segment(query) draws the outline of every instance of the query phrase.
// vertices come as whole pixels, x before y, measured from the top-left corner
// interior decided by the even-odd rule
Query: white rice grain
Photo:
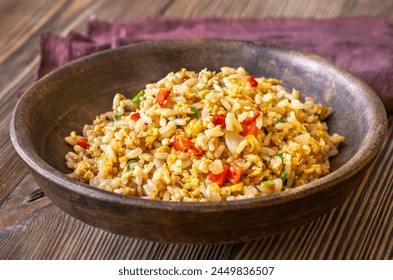
[[[150,163],[146,165],[146,166],[143,170],[143,174],[148,174],[153,168],[155,166],[154,162],[150,162]]]
[[[242,140],[236,149],[236,153],[235,151],[236,154],[240,154],[246,147],[248,143],[249,142],[245,139],[243,140]]]
[[[173,124],[177,125],[178,126],[183,126],[187,124],[185,120],[183,119],[177,118],[173,120]]]
[[[272,101],[273,95],[270,93],[265,93],[267,94],[263,95],[262,99],[263,103],[264,101],[265,103],[270,101],[271,99]]]
[[[139,133],[140,132],[145,129],[146,125],[143,119],[142,118],[138,120],[137,121],[135,127],[135,132]]]
[[[142,152],[143,152],[141,148],[138,147],[138,148],[132,150],[127,153],[126,156],[132,159],[134,159],[138,157],[138,156],[142,154]]]
[[[276,106],[279,108],[281,108],[285,107],[289,105],[289,103],[288,99],[284,99],[282,100],[279,102],[278,102]]]
[[[137,165],[134,170],[133,174],[135,179],[136,184],[139,186],[143,185],[142,184],[142,170],[140,166],[138,165]]]
[[[225,145],[220,145],[214,152],[214,157],[216,158],[220,158],[225,149]]]
[[[108,131],[102,139],[102,143],[106,144],[110,142],[109,141],[113,138],[114,132],[115,131],[112,130]]]
[[[209,129],[205,131],[205,135],[209,138],[218,137],[220,137],[224,135],[224,132],[221,131],[218,126],[212,129]]]
[[[164,162],[156,158],[153,160],[153,162],[154,164],[157,169],[162,167],[164,163]]]
[[[249,118],[249,114],[248,112],[244,112],[240,114],[237,119],[239,122],[243,122],[248,116]]]
[[[214,174],[219,174],[223,172],[224,170],[224,168],[221,160],[217,159],[213,161],[209,166],[209,171],[210,171]]]
[[[260,153],[262,153],[269,156],[270,157],[275,156],[277,153],[277,151],[273,149],[266,147],[262,147],[260,151],[262,152]]]
[[[144,114],[140,114],[141,119],[147,124],[151,124],[152,123],[152,119]]]
[[[152,154],[148,153],[143,153],[139,155],[139,159],[140,158],[144,160],[149,162],[153,161],[154,157]]]
[[[166,160],[168,158],[169,154],[170,153],[155,153],[154,156],[154,158],[161,160]]]
[[[227,111],[231,111],[232,107],[230,103],[229,103],[227,99],[223,98],[219,101],[221,101],[221,103]]]
[[[188,87],[192,87],[194,86],[198,83],[198,79],[194,78],[189,78],[191,79],[187,79],[185,82],[185,83]]]

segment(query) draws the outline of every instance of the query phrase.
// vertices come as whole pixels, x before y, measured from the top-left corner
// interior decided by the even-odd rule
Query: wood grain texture
[[[101,0],[97,1],[30,1],[0,0],[0,105],[0,259],[331,259],[393,259],[393,161],[393,146],[392,117],[389,126],[389,137],[378,159],[363,179],[361,188],[350,196],[345,202],[330,213],[307,225],[283,234],[247,243],[216,245],[173,245],[142,241],[114,235],[86,225],[65,214],[40,194],[34,181],[14,151],[9,139],[8,128],[11,113],[17,101],[16,94],[20,88],[31,85],[38,60],[38,38],[41,33],[48,30],[63,36],[73,29],[83,33],[87,22],[91,16],[109,20],[125,20],[154,15],[190,18],[202,16],[224,16],[229,18],[298,17],[310,17],[321,18],[355,16],[383,16],[389,24],[393,24],[393,2],[389,0],[335,0],[319,1],[297,0],[270,0],[212,1],[208,0],[192,1],[175,0],[159,1],[150,0],[118,1]]]

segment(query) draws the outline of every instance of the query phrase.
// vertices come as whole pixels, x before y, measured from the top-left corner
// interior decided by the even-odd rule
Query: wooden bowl
[[[25,93],[16,106],[10,127],[12,141],[18,153],[31,170],[38,184],[52,202],[67,213],[89,224],[112,232],[137,238],[163,242],[186,243],[209,243],[246,241],[282,232],[311,221],[331,210],[346,198],[359,184],[362,174],[381,148],[387,128],[387,117],[382,103],[375,93],[364,83],[344,70],[318,57],[283,48],[258,43],[226,40],[191,39],[185,40],[140,43],[91,55],[71,63],[51,73],[37,82]],[[334,112],[328,119],[329,130],[344,135],[346,140],[340,147],[340,153],[331,162],[333,172],[323,178],[291,190],[263,197],[238,201],[201,203],[165,202],[124,196],[104,191],[69,178],[65,174],[70,173],[65,164],[64,155],[71,149],[64,140],[71,130],[81,130],[84,123],[91,123],[95,116],[111,109],[113,95],[118,92],[134,93],[147,84],[158,80],[170,72],[185,68],[198,71],[204,68],[219,70],[221,66],[244,66],[252,75],[278,78],[283,81],[284,86],[300,90],[302,96],[312,96],[319,102],[332,107]]]

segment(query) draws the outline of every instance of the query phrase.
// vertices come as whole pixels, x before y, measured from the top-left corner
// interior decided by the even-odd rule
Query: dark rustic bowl
[[[137,238],[164,242],[193,243],[232,242],[250,240],[281,232],[311,221],[335,207],[347,197],[350,192],[358,186],[362,174],[380,149],[387,129],[386,113],[380,100],[367,85],[344,70],[333,65],[318,57],[278,47],[256,43],[225,40],[185,40],[141,43],[92,55],[74,62],[46,76],[34,84],[18,102],[10,127],[12,141],[18,153],[31,170],[37,182],[46,195],[60,208],[69,214],[89,224],[112,232]],[[198,71],[204,68],[217,70],[226,65],[234,67],[243,66],[255,76],[275,77],[283,81],[286,87],[299,89],[302,95],[313,96],[316,100],[332,107],[334,112],[327,122],[331,133],[335,132],[345,136],[346,140],[340,147],[342,152],[332,160],[332,173],[312,183],[284,192],[258,198],[230,202],[200,203],[164,202],[124,196],[100,190],[69,178],[65,174],[71,172],[66,168],[64,156],[71,149],[63,139],[73,130],[81,130],[83,124],[92,122],[96,115],[111,109],[112,98],[116,92],[125,92],[130,96],[148,83],[156,81],[171,71],[177,71],[182,68]]]

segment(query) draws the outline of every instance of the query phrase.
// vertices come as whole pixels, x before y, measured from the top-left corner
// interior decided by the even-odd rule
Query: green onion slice
[[[281,118],[277,120],[277,123],[285,123],[286,122],[284,118]]]
[[[114,119],[117,120],[123,115],[118,112],[116,112],[114,116]]]
[[[191,107],[191,109],[194,113],[189,115],[191,119],[192,118],[199,118],[199,112],[197,108],[193,107]]]
[[[134,103],[139,103],[140,101],[140,96],[141,98],[144,94],[144,90],[141,90],[130,100]]]
[[[130,166],[131,164],[136,162],[136,160],[135,159],[131,159],[127,162],[126,169],[128,172],[130,170]]]
[[[287,174],[285,170],[283,171],[282,172],[279,177],[283,182],[287,177]]]
[[[272,180],[269,180],[262,182],[262,184],[269,185],[273,185],[274,183],[274,181]]]
[[[282,152],[278,152],[277,155],[277,156],[281,158],[282,161],[283,159],[283,153]]]

